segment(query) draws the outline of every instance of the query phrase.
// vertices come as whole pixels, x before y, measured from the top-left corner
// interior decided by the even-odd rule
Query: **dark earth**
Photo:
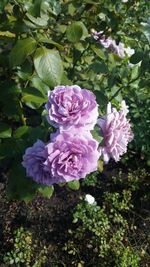
[[[44,266],[49,267],[65,266],[69,267],[74,265],[70,264],[74,258],[62,249],[69,238],[68,228],[69,229],[76,226],[72,225],[72,213],[74,208],[80,200],[80,197],[85,195],[86,193],[91,194],[95,197],[98,203],[101,204],[101,198],[102,192],[108,190],[113,191],[114,189],[111,182],[111,177],[117,174],[120,169],[116,168],[116,166],[110,166],[105,168],[103,173],[99,178],[101,181],[101,188],[83,185],[80,190],[74,191],[65,186],[63,187],[55,186],[55,191],[51,199],[45,198],[38,194],[33,201],[27,204],[25,202],[16,200],[12,201],[8,200],[5,193],[7,179],[4,174],[1,175],[0,184],[0,208],[1,206],[0,215],[0,252],[1,262],[0,267],[5,267],[10,265],[4,264],[2,260],[3,256],[6,252],[11,250],[13,243],[13,233],[18,227],[22,226],[33,234],[33,239],[38,239],[37,255],[45,245],[48,247],[47,262]],[[137,225],[138,229],[134,237],[136,240],[138,247],[146,241],[148,247],[148,235],[150,232],[150,220],[149,201],[144,192],[148,192],[149,182],[147,179],[141,186],[140,191],[134,193],[134,205],[136,202],[136,211],[130,219]],[[143,267],[150,266],[149,259],[145,258],[141,266]],[[88,254],[86,250],[83,252],[84,262],[88,262]],[[83,240],[83,246],[86,246],[85,242],[89,242]],[[126,172],[126,167],[123,168]],[[126,179],[126,174],[123,178]]]

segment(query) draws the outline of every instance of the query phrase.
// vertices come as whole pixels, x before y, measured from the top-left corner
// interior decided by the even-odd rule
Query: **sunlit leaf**
[[[50,199],[54,191],[54,187],[52,186],[41,185],[38,189],[39,192],[45,197],[49,198]]]
[[[75,190],[79,190],[80,186],[80,184],[79,180],[73,180],[75,181],[68,182],[67,185],[70,189]]]
[[[84,30],[83,27],[84,26],[80,23],[82,22],[73,22],[72,24],[67,27],[67,29],[66,33],[67,37],[70,42],[77,42],[82,38]]]
[[[63,72],[63,67],[61,59],[58,51],[49,49],[45,48],[47,47],[42,47],[37,49],[34,58],[34,63],[36,71],[39,76],[45,83],[51,87],[53,87],[61,83],[61,80]]]

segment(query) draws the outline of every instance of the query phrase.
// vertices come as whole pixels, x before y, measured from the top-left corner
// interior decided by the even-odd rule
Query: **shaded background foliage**
[[[124,3],[117,1],[94,1],[90,0],[76,1],[36,0],[32,1],[14,0],[10,1],[2,0],[0,6],[0,74],[1,78],[0,85],[1,122],[0,129],[0,149],[1,167],[10,177],[8,188],[8,196],[24,199],[26,194],[30,198],[37,189],[37,185],[28,178],[29,186],[25,179],[25,173],[20,164],[25,148],[33,144],[39,138],[46,142],[49,138],[49,133],[53,130],[47,122],[45,118],[44,104],[47,99],[47,91],[59,84],[77,84],[83,88],[91,89],[96,95],[100,110],[100,115],[104,114],[107,103],[109,99],[118,107],[118,101],[125,99],[130,108],[130,112],[135,138],[130,147],[133,151],[137,151],[142,159],[149,161],[149,135],[150,131],[149,116],[149,90],[150,76],[149,72],[150,54],[149,46],[150,38],[150,27],[147,23],[150,7],[150,3],[145,4],[145,1],[131,1]],[[135,49],[135,53],[130,59],[126,58],[120,59],[117,55],[110,53],[94,40],[91,35],[92,28],[98,31],[104,31],[105,35],[113,37],[117,42],[121,41],[127,46]],[[19,191],[18,180],[23,189]],[[141,66],[137,65],[141,60]],[[130,63],[135,64],[130,67]]]

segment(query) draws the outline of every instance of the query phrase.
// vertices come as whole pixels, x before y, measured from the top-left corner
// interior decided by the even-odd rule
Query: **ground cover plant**
[[[17,266],[126,266],[149,266],[148,245],[149,240],[148,231],[144,231],[144,223],[148,230],[149,217],[148,204],[149,199],[148,186],[148,175],[150,144],[149,138],[150,130],[149,116],[150,112],[149,97],[150,76],[149,72],[150,54],[150,4],[142,0],[125,1],[93,0],[78,1],[36,0],[2,0],[0,4],[0,139],[1,200],[3,220],[1,215],[1,236],[4,243],[1,254],[1,263],[7,266],[13,264]],[[36,219],[39,229],[38,240],[32,244],[26,237],[36,237]],[[17,239],[20,232],[25,244]],[[57,218],[53,220],[46,218],[44,213],[50,218],[52,214]],[[60,225],[61,219],[65,222],[64,231]],[[141,170],[136,170],[137,166],[141,166]],[[59,200],[59,196],[62,201],[62,208]],[[141,234],[141,240],[137,234]],[[69,198],[67,202],[65,195]]]

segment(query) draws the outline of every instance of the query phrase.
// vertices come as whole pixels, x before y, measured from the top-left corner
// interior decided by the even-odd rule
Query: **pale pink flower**
[[[117,44],[115,40],[114,40],[110,37],[106,37],[103,33],[103,31],[98,32],[94,30],[92,30],[92,34],[93,38],[99,42],[100,44],[111,52],[118,55],[120,58],[124,58],[126,55],[128,58],[130,57],[135,53],[134,49],[133,49],[129,47],[125,47],[124,43],[120,42],[119,42],[118,46]]]
[[[111,158],[115,160],[116,162],[120,160],[120,156],[122,156],[127,150],[127,146],[129,142],[133,139],[133,134],[131,129],[131,125],[129,121],[126,117],[126,113],[124,109],[119,110],[118,112],[115,108],[111,108],[111,103],[108,103],[107,108],[107,113],[105,117],[100,119],[98,119],[98,124],[101,128],[104,140],[103,139],[104,145],[98,148],[101,156],[103,156],[104,162],[108,163],[109,159]]]

